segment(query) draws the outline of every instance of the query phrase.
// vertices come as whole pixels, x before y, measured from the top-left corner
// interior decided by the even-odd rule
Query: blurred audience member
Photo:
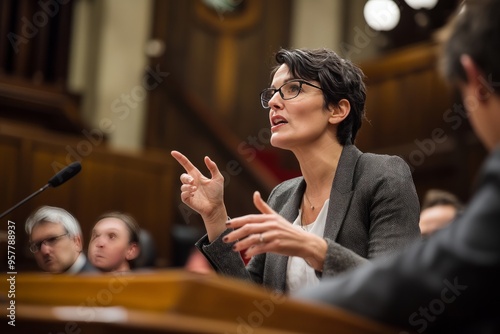
[[[202,229],[195,225],[175,224],[172,228],[172,239],[174,252],[173,253],[173,267],[183,268],[188,271],[205,274],[214,271],[210,263],[200,251],[193,245],[198,239],[202,237],[204,233]]]
[[[152,236],[148,231],[144,229],[140,229],[139,234],[139,250],[140,250],[139,254],[132,262],[132,269],[147,268],[152,268],[156,267],[157,255],[157,251],[156,246],[154,240]]]
[[[125,272],[131,270],[131,262],[138,256],[140,251],[139,242],[139,226],[133,217],[125,213],[115,211],[106,213],[99,217],[92,231],[88,254],[92,264],[100,270],[104,272]]]
[[[92,266],[88,261],[82,250],[83,240],[81,229],[77,220],[68,212],[61,208],[49,206],[42,206],[29,217],[26,222],[25,229],[29,237],[30,244],[29,249],[33,253],[39,267],[46,272],[57,273],[75,274],[85,272],[97,272],[97,269]]]
[[[463,208],[463,204],[456,196],[449,192],[436,189],[432,189],[427,192],[424,198],[420,215],[419,225],[422,236],[428,236],[438,230],[446,226],[453,221]]]
[[[187,271],[199,273],[204,274],[215,273],[215,272],[211,265],[205,257],[194,245],[190,254],[184,267]]]

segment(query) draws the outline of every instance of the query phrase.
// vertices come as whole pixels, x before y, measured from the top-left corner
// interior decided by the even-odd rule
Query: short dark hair
[[[279,65],[274,68],[271,74],[273,76],[281,65],[286,64],[294,78],[315,81],[319,82],[323,90],[324,102],[325,109],[331,104],[338,106],[340,99],[345,99],[349,101],[351,108],[349,115],[339,125],[337,131],[337,138],[340,144],[354,143],[357,132],[361,126],[365,113],[366,88],[364,82],[364,75],[361,69],[348,60],[340,57],[334,51],[326,49],[294,49],[292,50],[282,49],[275,54],[276,61]]]
[[[444,43],[443,50],[441,67],[444,75],[451,83],[466,82],[467,80],[464,70],[460,61],[460,57],[465,54],[470,56],[486,77],[486,82],[491,83],[500,81],[500,63],[498,59],[500,55],[500,21],[497,14],[500,13],[500,0],[469,0],[448,26],[450,32],[447,41]],[[500,95],[499,90],[490,85],[495,94]]]
[[[108,218],[115,218],[120,220],[124,222],[129,232],[129,243],[135,243],[139,244],[139,237],[140,229],[138,224],[136,220],[129,214],[123,212],[117,211],[111,211],[105,213],[101,215],[97,218],[97,222],[103,219]]]

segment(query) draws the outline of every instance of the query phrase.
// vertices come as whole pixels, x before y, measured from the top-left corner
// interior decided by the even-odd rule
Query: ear
[[[462,55],[460,59],[463,68],[468,82],[463,83],[462,87],[469,98],[474,98],[480,101],[483,101],[493,93],[493,89],[489,85],[487,80],[484,76],[482,72],[471,57],[468,55]]]
[[[135,242],[130,244],[126,254],[126,259],[129,261],[135,259],[139,254],[140,249],[137,243],[136,244]]]
[[[76,246],[78,251],[81,252],[83,248],[82,243],[82,239],[80,235],[78,235],[73,237],[73,240]]]
[[[350,111],[350,105],[349,101],[345,99],[341,99],[338,103],[337,107],[336,105],[331,104],[328,109],[330,114],[329,121],[330,124],[338,124],[340,123],[349,115]]]

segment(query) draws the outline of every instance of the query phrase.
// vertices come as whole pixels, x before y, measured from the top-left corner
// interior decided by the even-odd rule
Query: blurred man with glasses
[[[43,206],[31,215],[26,222],[25,229],[29,237],[29,249],[33,253],[39,267],[46,272],[55,273],[77,274],[83,272],[97,272],[97,269],[92,266],[88,261],[82,250],[83,240],[81,229],[77,220],[68,212],[62,208],[47,206]]]

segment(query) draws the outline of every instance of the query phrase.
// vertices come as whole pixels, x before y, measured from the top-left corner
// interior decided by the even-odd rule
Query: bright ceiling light
[[[405,0],[406,3],[412,8],[417,10],[423,8],[427,9],[431,9],[435,7],[438,2],[438,0]]]
[[[400,18],[400,11],[398,5],[392,0],[369,0],[365,5],[363,13],[366,21],[369,26],[373,29],[377,31],[387,31],[391,30],[395,28],[399,22]]]

